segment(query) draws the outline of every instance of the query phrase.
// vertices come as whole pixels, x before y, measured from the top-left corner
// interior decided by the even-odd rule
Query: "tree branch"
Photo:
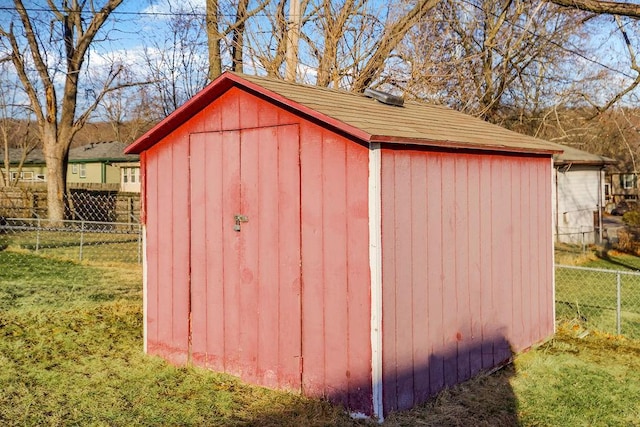
[[[582,10],[598,14],[606,14],[630,17],[636,19],[640,19],[640,5],[627,2],[622,3],[596,0],[544,0],[561,6]]]
[[[25,30],[25,36],[27,40],[36,69],[45,89],[46,107],[46,120],[51,123],[55,122],[57,118],[57,103],[55,90],[46,65],[42,57],[36,35],[27,12],[21,0],[13,0]],[[30,94],[31,101],[35,110],[39,110],[40,106],[36,95],[33,99]],[[14,55],[21,56],[14,35],[11,42],[16,42],[14,47],[12,44]],[[32,86],[28,78],[24,81],[21,76],[22,83],[28,83]],[[24,62],[20,60],[22,70],[24,71]]]
[[[380,74],[386,59],[389,55],[406,35],[409,30],[439,2],[439,0],[420,0],[416,4],[408,13],[388,28],[378,46],[360,73],[356,76],[351,89],[355,92],[361,92],[370,85],[373,80]]]
[[[32,83],[27,74],[26,69],[17,41],[13,32],[13,28],[11,27],[8,33],[0,27],[0,36],[7,38],[11,46],[11,53],[10,58],[16,70],[18,77],[23,85],[31,103],[39,124],[45,123],[45,116],[42,111],[38,96]]]
[[[602,107],[596,105],[592,103],[596,109],[596,113],[589,118],[592,119],[603,113],[619,101],[624,96],[640,85],[640,68],[637,63],[636,54],[632,46],[629,38],[623,24],[618,16],[615,16],[616,22],[621,33],[628,51],[631,63],[631,67],[637,74],[635,79],[625,88],[619,92]]]
[[[105,82],[102,90],[91,105],[81,114],[74,124],[73,129],[74,134],[84,126],[91,115],[96,109],[102,100],[107,94],[124,88],[140,86],[154,83],[154,81],[139,82],[131,83],[124,83],[113,86],[111,85],[123,70],[121,67],[113,73]]]

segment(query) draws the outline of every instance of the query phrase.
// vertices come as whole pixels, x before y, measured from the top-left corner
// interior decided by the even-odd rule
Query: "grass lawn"
[[[327,403],[246,385],[232,377],[194,368],[175,367],[142,353],[141,271],[139,266],[80,264],[0,249],[0,425],[102,425],[117,426],[148,425],[273,426],[288,425],[343,426],[376,425],[371,421],[352,421],[342,410]],[[640,425],[640,343],[593,332],[582,339],[575,337],[582,329],[569,327],[546,344],[516,357],[514,364],[491,375],[477,378],[440,394],[433,400],[411,411],[390,415],[384,426],[502,425],[541,426],[581,426]]]
[[[13,231],[8,233],[0,234],[0,249],[5,248],[35,252],[42,255],[62,260],[69,260],[73,261],[84,260],[91,262],[132,263],[139,263],[141,255],[141,241],[139,235],[128,229],[110,232],[94,232],[87,230],[82,233],[74,229],[68,232],[60,231],[48,231],[44,229],[39,231]]]

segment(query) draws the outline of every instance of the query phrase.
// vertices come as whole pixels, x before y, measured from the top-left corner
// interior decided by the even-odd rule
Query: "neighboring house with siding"
[[[6,181],[16,181],[29,183],[46,182],[46,167],[43,153],[41,149],[35,149],[31,150],[25,155],[24,150],[19,148],[9,148],[9,156],[10,170],[6,172],[4,161],[5,154],[4,150],[0,148],[0,158],[2,162],[0,167]],[[23,165],[19,168],[21,161]]]
[[[556,242],[589,244],[601,241],[602,217],[605,204],[605,166],[616,163],[615,160],[566,146],[558,145],[564,152],[554,155],[553,186],[553,205],[554,233]]]
[[[69,159],[67,169],[67,184],[120,184],[121,191],[134,192],[140,192],[140,179],[139,156],[130,154],[124,154],[125,143],[114,141],[93,143],[86,145],[72,148],[69,152]],[[18,180],[25,183],[47,182],[45,159],[41,149],[35,149],[28,154],[20,171],[16,169],[10,171],[9,175],[12,181]],[[10,164],[15,168],[20,162],[22,151],[18,149],[10,149]]]
[[[638,174],[635,172],[610,172],[606,174],[605,191],[605,196],[607,201],[614,205],[623,201],[632,201],[637,202],[639,193],[638,186]]]

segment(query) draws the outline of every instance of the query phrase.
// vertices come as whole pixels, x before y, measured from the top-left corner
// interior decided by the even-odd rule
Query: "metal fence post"
[[[35,253],[36,251],[37,253],[39,249],[40,239],[40,231],[41,227],[40,218],[38,215],[37,220],[36,239]]]
[[[621,275],[619,271],[616,276],[617,276],[616,293],[617,293],[616,300],[616,322],[617,334],[621,336]]]
[[[83,257],[83,253],[84,233],[84,220],[82,220],[81,223],[80,241],[79,252],[79,260],[82,261]]]

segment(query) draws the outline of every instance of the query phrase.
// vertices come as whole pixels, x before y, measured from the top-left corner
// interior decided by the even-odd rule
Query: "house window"
[[[124,184],[131,183],[135,184],[140,182],[140,167],[124,167],[120,170],[122,170],[122,183]]]
[[[73,164],[72,167],[72,174],[77,174],[78,172],[78,166],[77,164]]]
[[[86,178],[86,164],[80,164],[79,167],[79,177],[82,178]]]
[[[622,174],[621,177],[621,184],[624,189],[632,189],[636,187],[637,177],[635,174]]]
[[[23,171],[19,173],[15,171],[12,171],[10,175],[11,181],[31,182],[35,181],[34,176],[34,172],[32,171]]]

